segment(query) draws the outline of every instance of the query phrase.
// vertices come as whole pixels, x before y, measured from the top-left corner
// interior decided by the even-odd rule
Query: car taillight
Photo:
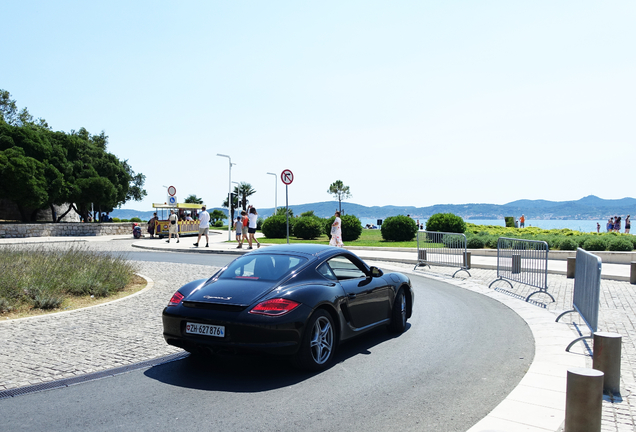
[[[177,291],[172,297],[168,305],[169,306],[176,306],[180,304],[184,297],[184,295]]]
[[[280,316],[285,314],[291,311],[301,304],[292,300],[282,299],[278,298],[264,301],[255,306],[249,313],[254,314],[260,314],[270,316]]]

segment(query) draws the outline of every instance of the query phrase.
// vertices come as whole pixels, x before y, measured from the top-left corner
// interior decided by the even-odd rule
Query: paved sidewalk
[[[0,322],[0,340],[4,341],[0,354],[0,391],[84,374],[147,360],[180,351],[162,342],[160,313],[175,287],[195,278],[210,275],[211,267],[166,263],[159,268],[153,263],[140,263],[139,271],[153,281],[147,289],[131,297],[92,308],[32,318]],[[564,418],[566,371],[568,367],[584,366],[591,367],[590,349],[583,343],[577,343],[569,354],[564,351],[567,344],[578,336],[577,329],[587,330],[578,315],[570,314],[565,322],[555,323],[554,319],[561,311],[571,309],[573,280],[564,277],[566,262],[549,262],[548,289],[557,302],[541,304],[548,298],[533,297],[535,304],[522,301],[534,289],[517,284],[487,287],[496,277],[496,259],[472,256],[471,278],[461,272],[456,279],[450,278],[456,269],[440,267],[414,269],[415,252],[355,248],[355,253],[374,265],[443,280],[494,298],[517,312],[529,324],[535,339],[535,358],[528,372],[519,385],[498,407],[469,431],[557,431]],[[620,333],[623,337],[621,396],[612,400],[604,398],[602,432],[636,430],[636,286],[619,280],[603,279],[602,284],[599,330]],[[206,248],[204,238],[198,248],[193,246],[196,237],[183,237],[179,243],[145,237],[135,241],[129,236],[54,238],[0,239],[0,245],[11,244],[22,247],[32,244],[47,244],[51,247],[64,247],[69,241],[84,242],[90,249],[131,251],[131,247],[167,251],[240,254],[249,251],[236,248],[236,242],[227,242],[228,236],[226,231],[210,233],[210,247]],[[629,275],[629,265],[603,265],[604,278],[622,278]]]

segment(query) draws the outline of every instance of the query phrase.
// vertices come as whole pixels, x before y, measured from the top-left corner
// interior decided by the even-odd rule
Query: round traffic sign
[[[292,172],[288,169],[285,169],[281,174],[281,179],[284,184],[289,185],[293,182],[294,177]]]
[[[173,186],[169,186],[167,190],[169,195],[172,196],[174,196],[176,193],[176,188]]]

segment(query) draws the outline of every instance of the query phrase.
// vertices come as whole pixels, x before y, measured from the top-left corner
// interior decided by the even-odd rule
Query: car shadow
[[[199,390],[210,391],[239,392],[262,392],[281,388],[296,384],[308,379],[320,373],[302,371],[293,367],[288,357],[259,354],[218,354],[213,356],[189,356],[176,361],[154,366],[144,372],[147,377],[169,385]],[[398,336],[383,328],[378,328],[354,339],[341,344],[338,349],[332,366],[342,363],[358,355],[370,355],[373,347]],[[407,331],[411,327],[407,322]]]

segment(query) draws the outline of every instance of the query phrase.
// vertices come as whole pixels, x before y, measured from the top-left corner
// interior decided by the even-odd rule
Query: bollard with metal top
[[[616,395],[620,394],[621,349],[622,337],[620,334],[607,332],[595,332],[593,338],[594,343],[593,348],[593,368],[604,373],[603,393],[610,394]]]
[[[603,380],[604,376],[603,372],[594,369],[582,368],[572,368],[567,371],[566,403],[565,414],[565,420],[563,432],[600,432],[601,428],[603,385]]]
[[[636,284],[636,261],[632,261],[631,263],[630,270],[630,284]]]

